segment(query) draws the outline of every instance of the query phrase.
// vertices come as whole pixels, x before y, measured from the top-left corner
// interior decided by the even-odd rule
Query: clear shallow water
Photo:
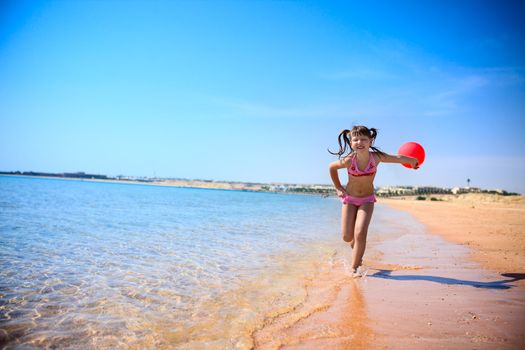
[[[339,231],[340,204],[337,200],[308,196],[196,189],[18,177],[0,177],[0,344],[78,348],[249,348],[253,330],[274,314],[284,312],[304,299],[304,281],[322,263],[326,263],[341,243]]]
[[[253,334],[275,316],[292,311],[306,299],[306,285],[322,267],[331,266],[337,259],[348,265],[350,249],[340,238],[340,204],[338,200],[309,196],[181,188],[126,184],[0,176],[0,347],[13,348],[160,349],[250,349],[253,344]],[[364,259],[375,259],[384,240],[399,240],[424,230],[410,215],[377,205],[368,238],[370,246]],[[383,245],[382,251],[387,252],[394,248]]]

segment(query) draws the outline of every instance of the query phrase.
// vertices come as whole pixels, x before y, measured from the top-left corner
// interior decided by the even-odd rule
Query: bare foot
[[[358,267],[352,270],[352,272],[351,277],[353,278],[366,277],[368,270],[365,269],[361,266]]]

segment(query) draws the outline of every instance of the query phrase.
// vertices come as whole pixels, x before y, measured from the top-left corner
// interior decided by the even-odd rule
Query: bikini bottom
[[[340,198],[343,204],[351,204],[355,206],[360,206],[366,203],[372,203],[376,202],[376,199],[375,194],[374,194],[364,197],[356,197],[348,195],[347,195],[342,198]]]

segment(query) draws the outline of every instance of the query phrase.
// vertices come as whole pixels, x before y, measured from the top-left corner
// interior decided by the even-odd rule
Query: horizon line
[[[167,177],[160,177],[117,175],[113,177],[103,174],[92,174],[79,171],[75,172],[63,172],[57,173],[29,171],[18,171],[0,171],[0,176],[22,176],[45,177],[52,177],[76,179],[99,180],[112,180],[121,181],[137,179],[158,180],[198,181],[200,182],[223,183],[254,184],[252,185],[264,185],[268,184],[273,185],[296,185],[319,186],[329,186],[333,187],[333,184],[327,183],[310,183],[288,182],[259,182],[247,181],[227,180],[205,179],[196,178],[192,179],[187,178]],[[459,189],[478,189],[482,191],[491,191],[509,193],[515,193],[519,195],[524,195],[516,192],[510,192],[503,189],[484,189],[480,187],[476,187],[466,186],[468,187],[458,186],[452,187],[432,185],[426,185],[422,186],[418,185],[385,185],[381,186],[373,186],[378,189],[391,187],[404,188],[433,188],[446,190]],[[75,177],[70,175],[84,175]]]

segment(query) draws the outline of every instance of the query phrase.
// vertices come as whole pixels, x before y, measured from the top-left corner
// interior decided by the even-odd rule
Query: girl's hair
[[[351,137],[356,136],[365,136],[370,138],[373,142],[377,135],[377,129],[373,128],[368,128],[365,126],[354,126],[351,130],[345,129],[340,133],[338,137],[338,141],[340,148],[338,152],[331,152],[328,148],[328,152],[334,155],[338,155],[339,159],[350,154],[353,151],[351,147]],[[373,146],[369,147],[376,152],[380,156],[386,154],[379,149]],[[348,154],[344,155],[347,151],[348,147]]]

